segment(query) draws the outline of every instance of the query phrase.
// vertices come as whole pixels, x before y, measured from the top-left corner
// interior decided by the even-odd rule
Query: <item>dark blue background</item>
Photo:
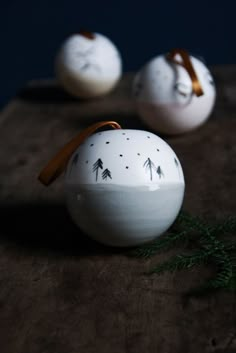
[[[74,0],[62,1],[58,0],[24,1],[0,0],[0,46],[1,50],[0,69],[1,84],[0,101],[1,106],[13,95],[30,79],[53,77],[53,65],[55,54],[62,41],[66,36],[83,28],[105,34],[116,43],[123,57],[124,71],[136,70],[153,56],[166,51],[174,47],[182,47],[193,53],[204,57],[208,64],[236,64],[235,25],[236,20],[233,2],[201,1],[130,1],[126,0],[114,1],[79,1]]]

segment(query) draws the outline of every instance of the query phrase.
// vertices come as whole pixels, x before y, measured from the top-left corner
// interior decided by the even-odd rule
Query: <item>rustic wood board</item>
[[[111,118],[118,121],[125,128],[146,128],[138,119],[130,94],[133,74],[125,76],[117,89],[106,98],[84,102],[73,99],[67,95],[51,80],[32,82],[9,103],[0,115],[0,199],[1,217],[0,240],[0,345],[2,353],[68,353],[86,353],[156,352],[167,353],[198,352],[236,353],[236,294],[222,291],[205,297],[196,298],[186,297],[186,291],[199,284],[210,275],[211,269],[200,268],[171,275],[147,276],[143,273],[156,263],[169,257],[170,253],[159,255],[147,261],[127,257],[124,251],[103,247],[85,237],[72,223],[66,211],[63,201],[63,177],[59,178],[51,187],[46,188],[37,181],[38,173],[51,156],[73,136],[91,122]],[[181,160],[186,178],[186,190],[184,209],[194,214],[206,216],[215,221],[236,213],[235,177],[236,173],[236,146],[235,142],[236,122],[235,111],[236,67],[216,67],[212,69],[217,83],[218,99],[213,115],[206,124],[199,129],[185,136],[166,138]]]

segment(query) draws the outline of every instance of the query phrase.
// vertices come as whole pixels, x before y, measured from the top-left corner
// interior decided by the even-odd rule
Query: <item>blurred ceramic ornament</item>
[[[155,134],[145,131],[120,129],[116,122],[102,122],[103,126],[112,123],[115,129],[95,133],[86,138],[74,151],[70,158],[66,168],[65,181],[65,190],[67,206],[73,220],[84,232],[94,239],[104,244],[114,246],[134,246],[149,242],[166,231],[174,221],[180,210],[183,200],[185,185],[182,168],[177,156],[168,144]],[[47,183],[50,178],[41,176],[40,180]],[[97,124],[96,129],[102,125]]]
[[[108,38],[101,34],[82,31],[69,37],[62,45],[57,56],[55,65],[56,69],[56,76],[66,91],[75,96],[83,98],[88,98],[100,96],[106,94],[114,88],[121,76],[122,70],[122,66],[121,57],[116,47]]]
[[[134,80],[133,89],[133,93],[141,119],[151,128],[155,131],[166,134],[178,134],[185,133],[198,127],[206,121],[211,113],[215,102],[216,92],[212,75],[203,62],[195,57],[189,56],[187,52],[181,49],[174,49],[166,55],[161,55],[156,57],[146,64],[137,74]]]

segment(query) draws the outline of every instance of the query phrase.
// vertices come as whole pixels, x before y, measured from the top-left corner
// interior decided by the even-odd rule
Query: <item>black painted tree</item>
[[[92,67],[97,71],[101,71],[101,68],[96,64],[91,61],[91,57],[92,59],[94,55],[94,47],[92,47],[85,51],[83,51],[77,52],[77,55],[81,57],[82,60],[80,60],[80,68],[83,72],[91,67]]]
[[[143,88],[143,85],[139,82],[135,85],[134,90],[134,95],[135,97],[139,97]]]
[[[78,153],[76,153],[72,160],[70,171],[69,175],[70,175],[72,170],[73,166],[77,164],[78,158]]]
[[[152,180],[153,175],[152,171],[154,170],[155,172],[155,166],[153,162],[152,162],[150,158],[148,158],[145,162],[143,166],[150,174],[150,180]]]
[[[157,169],[157,171],[156,171],[159,176],[159,178],[164,177],[164,174],[160,166],[158,166]]]
[[[103,169],[103,163],[101,159],[99,158],[93,165],[93,172],[97,173],[96,174],[96,180],[97,182],[98,178],[99,169]]]
[[[103,172],[102,175],[103,180],[107,180],[108,176],[111,180],[112,179],[110,170],[106,168]]]
[[[179,164],[178,160],[175,158],[174,157],[174,161],[178,171],[179,176],[180,178],[180,173]]]

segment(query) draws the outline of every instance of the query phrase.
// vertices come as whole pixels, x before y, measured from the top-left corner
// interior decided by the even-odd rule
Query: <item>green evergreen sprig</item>
[[[214,265],[216,270],[215,275],[204,283],[201,288],[197,288],[195,292],[201,292],[206,290],[221,289],[236,290],[236,217],[230,217],[214,225],[208,223],[198,217],[192,216],[185,212],[181,212],[170,232],[150,243],[135,249],[131,252],[131,256],[141,257],[147,259],[162,251],[167,251],[179,245],[183,248],[192,252],[187,254],[179,254],[171,257],[166,261],[154,267],[148,274],[161,274],[167,271],[172,272],[179,270],[184,270],[189,269],[195,266],[204,265]]]

